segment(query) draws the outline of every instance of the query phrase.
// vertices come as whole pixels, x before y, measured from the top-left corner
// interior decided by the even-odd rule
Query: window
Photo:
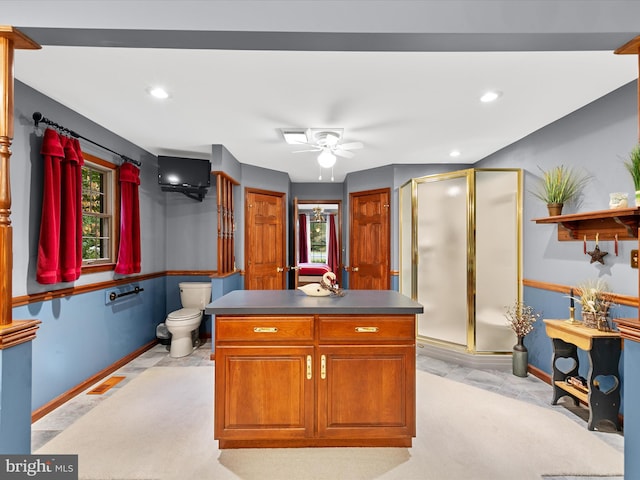
[[[311,216],[309,234],[310,240],[310,256],[309,261],[313,263],[327,263],[327,223],[323,216],[323,221],[317,221]]]
[[[85,162],[82,171],[82,181],[83,239],[82,243],[83,263],[83,271],[87,269],[93,270],[97,269],[106,270],[114,268],[115,260],[117,213],[116,204],[117,194],[116,165],[84,153]]]

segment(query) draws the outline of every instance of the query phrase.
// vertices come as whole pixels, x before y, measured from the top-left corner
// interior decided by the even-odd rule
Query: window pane
[[[100,249],[95,238],[83,238],[83,260],[94,260],[100,258]]]
[[[87,162],[82,169],[82,184],[83,188],[82,197],[83,219],[83,259],[89,263],[102,261],[107,262],[112,261],[112,227],[111,214],[112,208],[106,203],[113,201],[108,194],[110,186],[114,179],[110,169],[104,170]]]
[[[89,215],[83,215],[83,237],[95,237],[99,236],[100,232],[99,228],[100,224],[100,220],[98,217]]]
[[[326,229],[327,225],[326,222],[310,222],[310,261],[318,263],[326,263],[327,258],[326,247]]]

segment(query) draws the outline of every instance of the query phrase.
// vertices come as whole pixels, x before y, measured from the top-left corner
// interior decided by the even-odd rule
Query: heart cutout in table
[[[569,374],[575,370],[577,366],[577,362],[574,358],[564,357],[558,357],[555,361],[555,367],[561,372],[565,374]]]
[[[593,386],[606,395],[607,395],[613,392],[617,389],[619,385],[619,381],[617,377],[610,375],[597,375],[593,380]]]

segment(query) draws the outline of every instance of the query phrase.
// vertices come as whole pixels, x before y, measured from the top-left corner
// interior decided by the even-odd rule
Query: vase
[[[635,202],[636,206],[640,206],[640,190],[636,190],[635,193]]]
[[[549,216],[556,216],[561,215],[563,207],[563,203],[549,203],[547,205]]]
[[[615,192],[610,194],[609,207],[610,209],[621,208],[628,208],[628,194],[624,192]],[[637,204],[637,199],[636,202]]]
[[[512,369],[513,375],[520,377],[527,377],[528,363],[528,352],[527,348],[523,345],[524,336],[518,336],[518,340],[517,344],[513,347],[512,362]]]

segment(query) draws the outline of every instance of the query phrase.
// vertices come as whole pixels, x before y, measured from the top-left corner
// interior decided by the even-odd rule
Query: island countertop
[[[423,312],[423,306],[406,296],[392,290],[345,290],[345,295],[341,297],[336,296],[314,297],[308,296],[299,290],[235,290],[215,300],[206,306],[204,313],[218,315],[231,315],[262,314],[266,315],[283,314],[289,315],[294,314],[415,314]]]

